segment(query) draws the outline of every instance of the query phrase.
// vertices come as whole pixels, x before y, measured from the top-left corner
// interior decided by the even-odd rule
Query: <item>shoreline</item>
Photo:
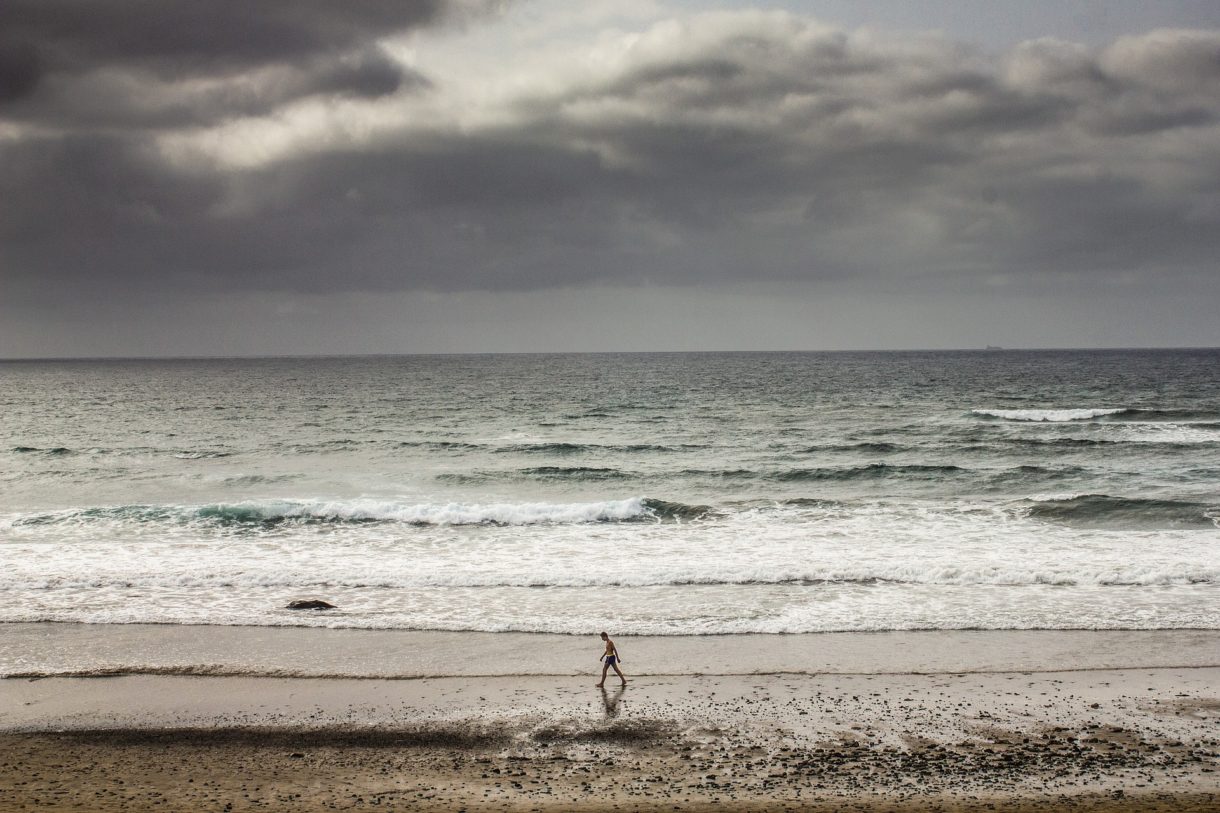
[[[134,674],[391,679],[439,677],[576,676],[598,669],[601,644],[595,637],[553,634],[191,625],[24,623],[0,623],[0,677],[108,676]],[[1186,668],[1220,666],[1220,630],[937,630],[693,636],[615,636],[632,673],[656,676],[754,674],[904,674],[1030,672],[1139,668]]]

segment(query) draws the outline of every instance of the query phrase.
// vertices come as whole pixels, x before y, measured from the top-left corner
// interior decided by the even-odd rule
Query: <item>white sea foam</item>
[[[683,635],[949,629],[1216,629],[1218,620],[1211,585],[1162,586],[1136,605],[1122,591],[1106,588],[1070,589],[1046,584],[981,590],[971,585],[892,585],[881,591],[856,588],[794,592],[779,587],[753,591],[753,612],[724,606],[723,596],[712,589],[695,587],[669,593],[579,589],[470,591],[449,590],[423,596],[347,593],[335,595],[341,610],[322,612],[269,611],[265,605],[282,597],[274,592],[257,596],[265,606],[221,600],[206,608],[190,601],[166,599],[155,607],[117,602],[50,607],[26,604],[5,620],[21,622],[148,623],[502,632],[595,633],[613,616],[617,632],[634,635]],[[651,611],[619,615],[624,604],[646,601]]]
[[[1106,416],[1119,414],[1128,411],[1124,408],[1076,408],[1074,409],[974,409],[971,413],[979,416],[999,418],[1005,420],[1031,422],[1066,422],[1088,420]]]
[[[735,564],[702,566],[697,563],[680,564],[654,574],[633,568],[608,577],[595,572],[531,571],[528,565],[511,572],[489,573],[482,571],[419,572],[407,569],[391,570],[388,561],[383,568],[353,567],[336,564],[325,573],[255,569],[236,571],[203,567],[187,571],[149,571],[106,574],[78,574],[0,577],[0,590],[172,590],[180,588],[214,590],[241,588],[311,591],[368,589],[373,590],[405,590],[459,587],[463,588],[704,587],[859,585],[896,584],[1017,586],[1026,585],[1064,585],[1136,586],[1220,583],[1220,567],[1203,567],[1182,563],[1125,566],[1113,564],[1101,568],[1040,566],[1031,568],[1014,565],[1004,567],[977,563],[964,566],[936,563],[925,566],[892,562],[868,563],[859,567],[837,566],[791,569],[788,563],[744,570]]]
[[[1157,422],[1123,422],[1106,425],[1106,438],[1117,441],[1135,443],[1191,445],[1220,443],[1220,430],[1191,423]]]
[[[599,628],[598,617],[639,633],[790,632],[842,629],[1007,628],[1078,626],[1145,628],[1192,626],[1220,628],[1220,603],[1210,600],[1220,583],[1220,556],[1212,530],[1078,528],[1036,520],[1007,504],[880,502],[762,507],[726,512],[702,522],[592,522],[486,523],[487,505],[472,514],[475,524],[331,523],[221,526],[138,521],[18,526],[6,535],[6,567],[0,574],[0,621],[52,620],[115,623],[148,622],[576,632]],[[569,505],[570,517],[601,517],[612,504],[627,516],[649,507],[640,499]],[[283,609],[288,600],[310,596],[325,597],[340,609],[309,615]],[[530,516],[556,517],[556,502]],[[511,516],[520,521],[522,505],[513,504]]]
[[[549,503],[545,502],[472,504],[455,503],[439,504],[405,504],[396,501],[366,500],[251,503],[239,503],[231,508],[251,511],[268,519],[287,518],[304,518],[353,521],[387,521],[431,525],[474,525],[488,523],[511,525],[525,525],[549,523],[578,523],[635,519],[647,516],[651,513],[641,497],[621,500],[579,503]]]
[[[517,503],[421,503],[376,499],[316,500],[255,500],[204,505],[142,505],[114,506],[30,514],[13,514],[0,518],[0,527],[11,529],[30,526],[152,522],[163,523],[214,523],[255,524],[292,520],[334,522],[393,522],[416,525],[452,526],[489,524],[528,525],[555,523],[584,523],[664,518],[688,511],[698,512],[698,508],[634,497],[628,499],[575,503],[527,502]]]

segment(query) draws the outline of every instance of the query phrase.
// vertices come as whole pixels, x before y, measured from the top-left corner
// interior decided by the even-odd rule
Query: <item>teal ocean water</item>
[[[517,355],[236,360],[0,362],[0,622],[160,623],[588,633],[601,629],[656,635],[927,629],[1220,629],[1220,350],[1176,351]],[[283,609],[288,600],[323,597],[339,609],[306,614]]]

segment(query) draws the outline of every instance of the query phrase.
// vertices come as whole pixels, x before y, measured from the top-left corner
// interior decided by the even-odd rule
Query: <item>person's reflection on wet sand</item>
[[[606,719],[612,719],[617,717],[619,713],[619,706],[625,690],[625,685],[621,685],[612,691],[608,691],[605,687],[599,687],[601,692],[605,713]]]

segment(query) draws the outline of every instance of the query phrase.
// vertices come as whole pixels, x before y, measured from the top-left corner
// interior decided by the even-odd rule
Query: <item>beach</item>
[[[0,0],[0,813],[321,813],[333,811],[675,811],[1220,813],[1220,2],[813,0],[397,0],[281,3]]]
[[[0,459],[0,810],[174,811],[419,809],[424,810],[1216,810],[1220,693],[1220,511],[1214,491],[1220,459],[1215,350],[1089,352],[733,353],[75,361],[0,365],[7,400]],[[598,691],[602,629],[614,638],[630,685]],[[330,609],[293,609],[299,600],[324,600]]]
[[[7,810],[330,810],[334,809],[599,810],[801,809],[810,810],[1214,810],[1220,803],[1220,635],[1213,633],[983,633],[887,633],[870,636],[728,636],[680,641],[677,647],[711,646],[723,672],[651,668],[650,654],[664,642],[620,638],[630,685],[597,690],[595,649],[579,674],[509,674],[510,660],[550,662],[590,641],[563,636],[523,636],[533,644],[512,657],[491,649],[489,674],[418,674],[408,677],[209,675],[165,668],[150,673],[84,677],[8,677],[0,682],[0,792]],[[432,650],[431,673],[460,672],[444,655],[480,650],[477,635],[466,648],[441,636],[382,633],[381,644]],[[370,646],[353,630],[311,630],[318,652]],[[31,624],[47,635],[93,636],[92,646],[123,629]],[[807,650],[817,651],[827,670],[767,671]],[[919,669],[939,651],[950,670]],[[1125,667],[1106,661],[1125,649]],[[237,629],[218,629],[209,646]]]

